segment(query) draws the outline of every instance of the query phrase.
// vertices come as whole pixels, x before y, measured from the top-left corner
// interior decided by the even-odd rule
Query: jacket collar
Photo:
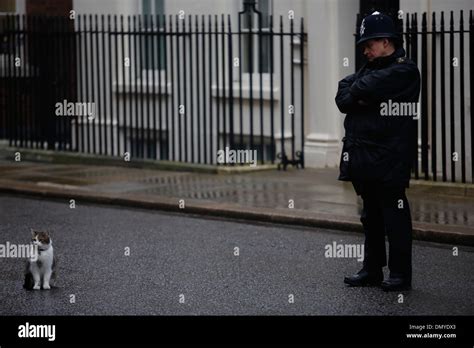
[[[397,58],[404,57],[405,57],[406,53],[403,47],[400,47],[396,49],[395,50],[391,55],[382,57],[376,58],[371,62],[367,62],[367,67],[374,68],[381,68],[389,65],[394,62]]]

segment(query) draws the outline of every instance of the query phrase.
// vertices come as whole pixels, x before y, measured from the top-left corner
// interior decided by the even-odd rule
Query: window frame
[[[256,76],[254,78],[260,78],[260,73],[266,80],[266,74],[269,80],[270,75],[275,73],[275,66],[270,64],[270,54],[265,58],[265,52],[270,52],[265,50],[266,46],[270,47],[270,41],[265,44],[265,36],[262,36],[262,62],[262,72],[259,71],[259,58],[258,39],[258,35],[254,35],[253,45],[254,45],[252,61],[253,61],[253,71],[249,72],[249,62],[247,61],[248,53],[248,42],[247,34],[250,30],[245,20],[242,20],[242,28],[241,26],[242,38],[242,80],[247,83],[250,81],[250,75]],[[274,0],[266,0],[268,3],[268,13],[262,13],[262,32],[270,32],[270,22],[265,23],[264,19],[267,15],[269,19],[274,11]],[[258,19],[258,15],[252,11],[252,33],[259,34]],[[261,0],[256,0],[256,9],[261,11],[258,6]],[[274,37],[267,36],[271,41]],[[242,9],[244,0],[242,0],[241,3]],[[270,71],[272,67],[274,71]],[[243,16],[245,19],[246,15]]]
[[[166,55],[167,53],[164,49],[164,43],[161,43],[160,57],[155,57],[155,68],[152,68],[153,62],[148,62],[150,66],[143,66],[147,64],[143,62],[144,56],[144,52],[140,52],[140,71],[138,76],[137,76],[140,82],[148,80],[154,83],[159,82],[160,74],[165,73],[167,68]],[[160,22],[160,28],[156,28],[156,15],[160,15],[162,17],[165,12],[165,0],[141,0],[139,4],[139,11],[140,15],[152,15],[153,17],[154,30],[164,31],[163,22]],[[162,13],[156,13],[156,8],[157,2],[161,2],[160,11],[161,9]],[[150,5],[150,12],[148,13],[145,12],[145,2],[148,2]],[[158,53],[158,45],[160,45],[160,40],[157,40],[154,46],[155,53]],[[145,44],[142,50],[144,50],[147,44],[147,40],[145,38]],[[148,31],[152,31],[150,27],[144,29]],[[158,79],[158,81],[155,81],[155,75]],[[163,37],[162,40],[166,40],[166,37]],[[165,81],[161,81],[162,85]]]

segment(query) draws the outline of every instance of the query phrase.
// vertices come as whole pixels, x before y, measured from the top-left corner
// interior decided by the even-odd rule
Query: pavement
[[[288,224],[293,226],[320,227],[356,232],[363,232],[359,218],[362,207],[361,199],[355,194],[351,184],[337,180],[338,170],[333,168],[299,170],[291,168],[286,171],[270,170],[244,173],[216,174],[162,170],[121,166],[78,164],[62,164],[20,161],[3,158],[0,162],[0,193],[23,194],[67,200],[74,199],[76,206],[86,202],[117,205],[258,221]],[[426,183],[419,181],[413,183],[407,192],[413,220],[414,239],[460,245],[474,246],[474,185],[466,185]],[[289,207],[292,200],[294,207]]]
[[[363,235],[314,227],[297,227],[285,225],[241,222],[214,217],[131,208],[82,203],[71,209],[68,201],[22,197],[0,194],[0,243],[24,244],[30,241],[29,227],[51,231],[55,254],[58,258],[58,275],[50,291],[27,291],[22,289],[24,258],[0,258],[0,315],[25,315],[29,316],[72,315],[353,315],[398,316],[443,315],[443,324],[451,324],[449,316],[474,314],[474,274],[471,269],[474,262],[474,248],[461,246],[458,255],[454,256],[450,246],[431,242],[414,241],[413,246],[413,290],[386,294],[379,287],[351,288],[343,284],[343,277],[359,270],[362,264],[354,257],[326,257],[326,247],[335,243],[347,245],[362,245]]]

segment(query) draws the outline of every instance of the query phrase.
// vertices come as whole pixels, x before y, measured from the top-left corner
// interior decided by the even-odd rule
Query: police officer
[[[348,76],[339,82],[336,103],[340,111],[346,115],[344,123],[345,133],[341,158],[339,180],[351,181],[357,194],[362,197],[363,205],[361,220],[365,234],[363,267],[357,274],[345,277],[344,282],[352,286],[380,285],[386,291],[411,289],[412,271],[411,253],[412,245],[412,225],[409,205],[404,191],[409,185],[416,136],[414,126],[417,108],[411,108],[413,114],[390,113],[387,107],[398,106],[397,111],[404,103],[417,104],[420,91],[420,74],[416,64],[407,58],[391,17],[375,11],[361,22],[360,39],[357,43],[367,59],[367,63],[356,73]],[[383,281],[383,268],[386,264],[385,233],[389,243],[389,278]]]

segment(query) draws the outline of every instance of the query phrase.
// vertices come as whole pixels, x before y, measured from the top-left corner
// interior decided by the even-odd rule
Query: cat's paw
[[[41,289],[40,285],[34,285],[33,290],[40,290]]]
[[[51,288],[49,284],[45,284],[44,286],[43,284],[43,289],[46,290],[52,289]]]

